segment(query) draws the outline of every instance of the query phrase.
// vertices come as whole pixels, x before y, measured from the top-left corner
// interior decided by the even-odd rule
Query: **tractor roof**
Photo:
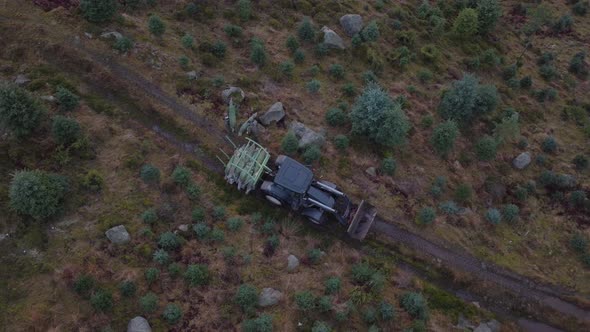
[[[274,179],[274,183],[275,183],[295,193],[301,194],[307,191],[313,179],[313,174],[311,170],[292,158],[286,157],[284,161],[281,164],[279,170]]]

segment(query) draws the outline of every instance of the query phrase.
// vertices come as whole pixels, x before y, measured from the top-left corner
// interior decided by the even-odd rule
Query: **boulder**
[[[260,294],[259,297],[258,301],[258,305],[261,307],[266,307],[275,305],[283,298],[283,294],[279,291],[272,288],[264,288]]]
[[[324,38],[323,42],[328,48],[337,49],[345,49],[346,47],[343,40],[336,32],[325,26],[320,30],[324,33]]]
[[[46,101],[51,102],[53,102],[51,103],[56,102],[56,98],[54,96],[50,95],[47,95],[49,96],[41,96],[40,99]]]
[[[531,156],[529,152],[524,152],[519,155],[513,160],[513,166],[518,169],[523,169],[527,167],[531,162]]]
[[[25,85],[30,82],[30,79],[26,76],[22,74],[18,74],[14,80],[14,83],[17,85]]]
[[[340,19],[340,23],[343,29],[348,36],[351,37],[358,33],[360,33],[363,27],[363,21],[361,16],[357,14],[349,14],[342,16]]]
[[[113,243],[116,244],[124,244],[130,241],[130,236],[126,229],[124,225],[119,225],[110,229],[105,232],[106,237]]]
[[[182,232],[188,232],[189,228],[189,225],[187,224],[182,224],[178,226],[178,230]]]
[[[152,330],[148,322],[144,317],[138,316],[129,321],[127,328],[127,332],[151,332]]]
[[[222,91],[222,99],[225,103],[229,103],[230,99],[233,99],[234,102],[239,103],[245,98],[245,94],[243,90],[241,88],[237,87],[230,87]]]
[[[259,121],[264,125],[268,125],[272,123],[273,122],[277,122],[283,119],[285,115],[285,113],[283,105],[281,102],[277,102],[271,106],[267,111],[266,113],[259,117]]]
[[[488,322],[483,322],[476,327],[473,331],[476,332],[498,332],[500,329],[500,324],[497,320],[492,320]]]
[[[325,139],[324,135],[313,130],[305,126],[304,124],[297,121],[292,121],[290,128],[294,133],[299,140],[298,148],[304,148],[311,145],[321,145],[324,143]]]
[[[291,255],[288,256],[287,261],[287,270],[290,271],[294,271],[299,265],[299,259],[295,256],[291,254]]]
[[[370,167],[366,169],[365,172],[367,174],[371,177],[376,177],[377,175],[376,168],[374,167]]]
[[[114,31],[110,31],[112,32],[106,32],[101,34],[100,37],[105,39],[109,39],[113,38],[117,40],[118,40],[124,37],[123,36],[121,33]]]

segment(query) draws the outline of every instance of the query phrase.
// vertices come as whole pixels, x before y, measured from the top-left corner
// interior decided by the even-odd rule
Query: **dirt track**
[[[573,318],[590,326],[590,312],[562,299],[573,294],[572,292],[549,285],[539,284],[525,277],[480,260],[469,254],[456,249],[450,249],[449,245],[436,243],[421,236],[404,229],[394,223],[378,217],[373,230],[393,243],[405,245],[418,253],[430,255],[440,261],[445,267],[466,273],[485,283],[490,283],[509,291],[516,296],[552,309],[558,313]],[[194,113],[189,107],[182,104],[175,98],[170,96],[157,86],[130,69],[118,63],[111,57],[96,53],[85,48],[80,44],[74,48],[85,56],[106,69],[118,79],[126,81],[130,89],[140,89],[147,94],[174,112],[197,126],[220,141],[224,140],[225,133],[220,129]],[[178,147],[190,152],[194,152],[199,144],[198,140],[195,144],[182,142],[155,125],[149,128]],[[215,172],[220,172],[219,162],[214,165],[211,157],[204,154],[200,154],[196,157],[203,160],[206,167]],[[544,317],[535,317],[542,322]],[[88,85],[100,84],[95,81]]]

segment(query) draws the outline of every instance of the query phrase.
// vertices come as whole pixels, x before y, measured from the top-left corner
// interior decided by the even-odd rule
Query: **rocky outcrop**
[[[362,30],[363,26],[363,21],[361,16],[357,14],[349,14],[342,16],[340,19],[340,23],[343,29],[348,36],[351,37],[358,33]]]
[[[321,30],[324,34],[324,38],[323,42],[328,48],[337,49],[345,49],[346,47],[343,40],[336,32],[325,26]]]
[[[124,244],[130,241],[130,236],[126,229],[124,225],[119,225],[110,229],[105,232],[106,237],[114,244]]]

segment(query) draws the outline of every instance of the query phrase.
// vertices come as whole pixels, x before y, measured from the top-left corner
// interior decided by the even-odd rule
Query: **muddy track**
[[[573,318],[585,325],[590,323],[590,312],[564,299],[574,293],[551,285],[538,283],[522,276],[481,260],[461,250],[452,248],[448,245],[436,243],[378,216],[372,231],[377,233],[379,237],[393,243],[405,245],[420,254],[425,254],[434,258],[444,265],[448,269],[461,271],[484,283],[491,283],[498,287],[509,291],[516,296],[552,309],[559,314]],[[139,74],[119,63],[113,57],[101,55],[80,45],[74,46],[80,53],[106,69],[119,79],[126,81],[128,85],[142,90],[160,103],[205,131],[210,135],[217,138],[222,145],[225,136],[224,132],[204,118],[200,117],[189,108],[170,96],[157,86]],[[165,139],[182,149],[189,152],[197,151],[199,142],[193,143],[185,143],[162,130],[156,124],[148,127]],[[219,173],[222,169],[217,165],[212,165],[210,156],[196,155],[198,159],[205,161],[205,166],[213,172]],[[91,82],[90,86],[96,86],[100,82]],[[545,317],[535,317],[542,322]]]

